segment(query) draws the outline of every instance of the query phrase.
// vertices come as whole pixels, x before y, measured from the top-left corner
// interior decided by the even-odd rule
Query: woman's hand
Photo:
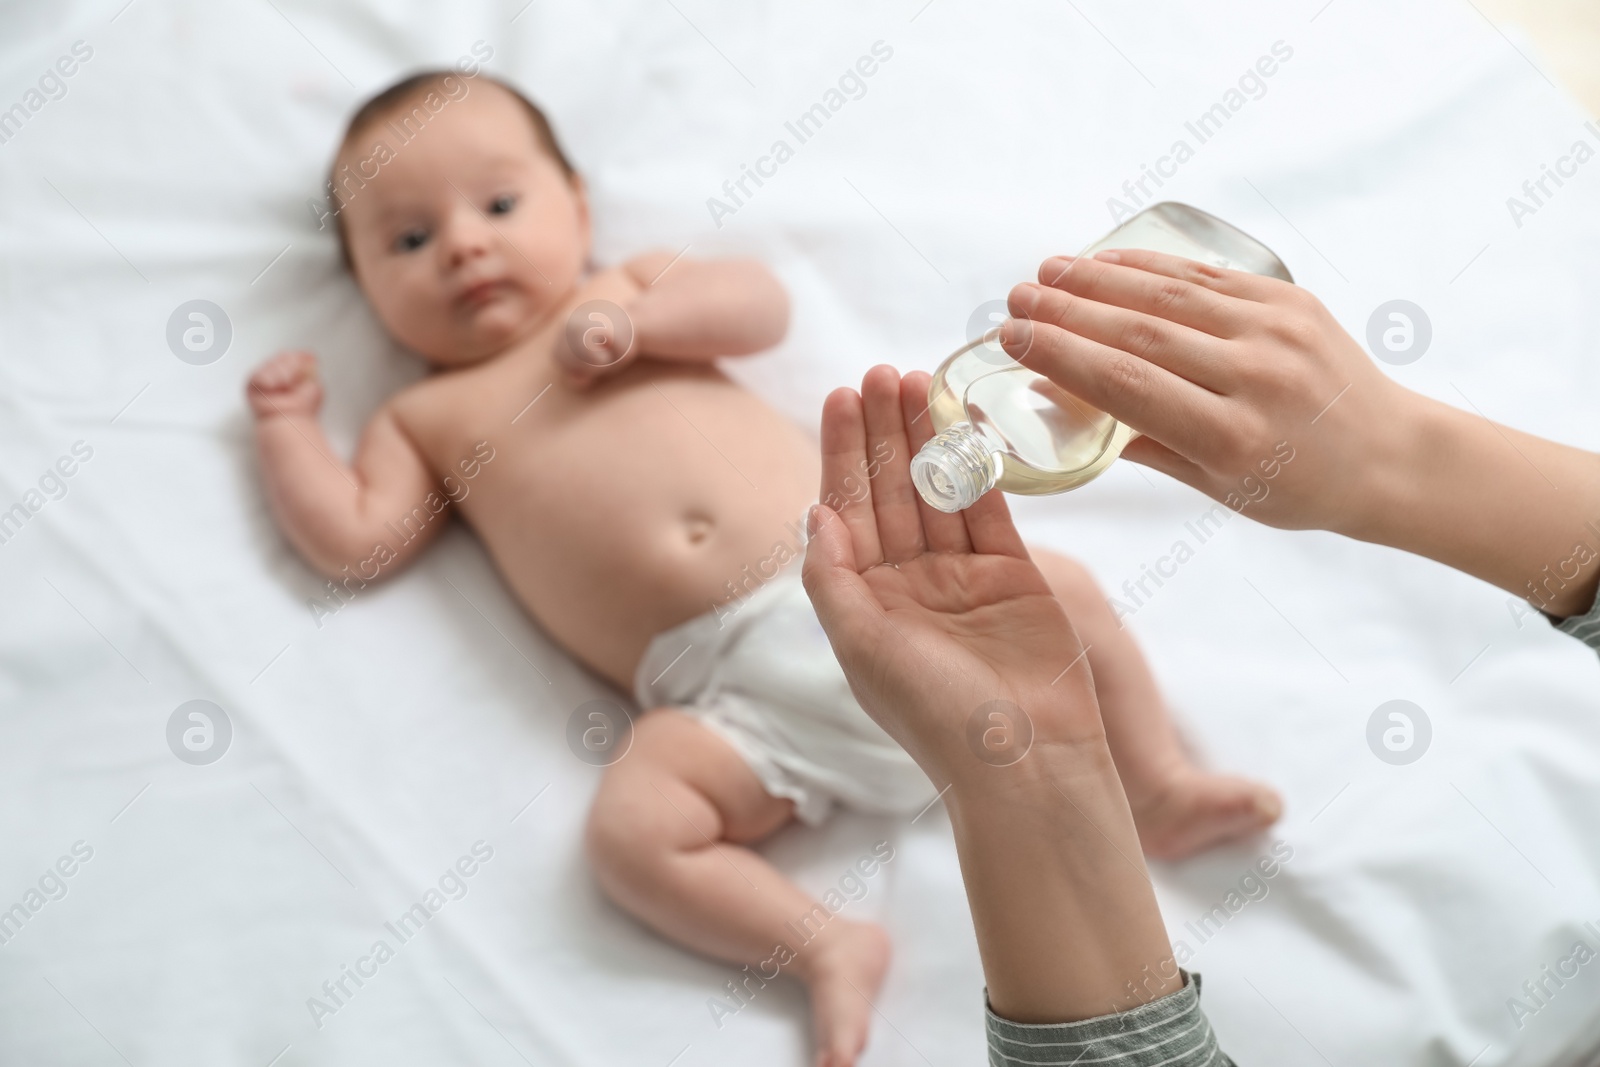
[[[990,493],[962,514],[931,510],[915,493],[909,474],[910,455],[932,435],[925,405],[929,376],[876,367],[865,377],[861,392],[836,390],[823,409],[823,501],[815,508],[803,574],[807,590],[859,702],[907,750],[944,792],[994,1011],[1020,1022],[1064,1022],[1104,1015],[1171,993],[1183,984],[1139,853],[1138,836],[1108,748],[1083,649],[1062,607],[1025,551],[1000,493]]]
[[[1149,252],[1104,252],[1091,259],[1051,258],[1039,270],[1039,283],[1020,283],[1009,295],[1010,320],[1002,327],[1002,346],[1016,359],[1143,434],[1123,451],[1124,457],[1151,466],[1266,524],[1286,528],[1324,528],[1362,537],[1371,526],[1383,478],[1402,464],[1415,439],[1417,397],[1390,381],[1311,293],[1286,282]]]
[[[942,785],[1017,762],[1031,745],[1104,745],[1104,733],[1081,644],[1061,606],[1025,550],[1001,494],[991,492],[965,513],[942,514],[920,501],[909,475],[909,458],[933,434],[926,404],[928,377],[879,366],[865,375],[861,396],[845,388],[830,394],[824,409],[822,502],[813,511],[804,582],[860,704]]]
[[[1289,283],[1143,251],[1117,251],[1086,259],[1051,258],[1040,267],[1040,284],[1021,284],[1012,291],[1001,343],[1014,358],[1144,434],[1122,452],[1272,526],[1325,529],[1423,555],[1502,587],[1556,617],[1588,612],[1600,580],[1600,457],[1492,423],[1483,413],[1460,410],[1403,389],[1385,376],[1315,297]]]

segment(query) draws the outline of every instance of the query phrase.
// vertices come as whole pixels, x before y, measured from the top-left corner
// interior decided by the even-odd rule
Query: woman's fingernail
[[[1028,319],[1009,318],[1000,326],[1000,339],[1002,346],[1008,350],[1017,348],[1026,349],[1031,342],[1032,324]]]
[[[814,537],[821,523],[821,510],[820,505],[814,504],[807,510],[806,523],[806,530],[808,538]]]
[[[1053,285],[1069,272],[1076,261],[1076,257],[1067,255],[1050,256],[1044,263],[1041,270],[1041,281]]]
[[[1120,252],[1116,251],[1104,251],[1096,253],[1094,258],[1100,261],[1116,264],[1122,262],[1122,256]]]
[[[1040,297],[1040,288],[1037,284],[1030,282],[1023,282],[1013,287],[1008,299],[1008,305],[1026,313],[1030,313],[1037,307]]]

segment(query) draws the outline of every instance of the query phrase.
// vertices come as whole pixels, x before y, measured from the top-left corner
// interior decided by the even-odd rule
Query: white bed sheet
[[[413,570],[316,625],[307,604],[321,585],[287,548],[263,508],[240,389],[250,368],[281,345],[311,345],[325,356],[330,433],[347,449],[368,412],[420,368],[382,338],[308,209],[344,116],[357,100],[416,64],[451,62],[478,42],[548,106],[593,191],[600,261],[650,246],[762,255],[792,287],[796,324],[781,350],[733,372],[808,427],[826,391],[879,361],[928,368],[961,340],[968,315],[1054,252],[1075,249],[1109,228],[1107,203],[1280,40],[1294,55],[1161,192],[1222,214],[1270,243],[1358,336],[1376,305],[1401,296],[1428,310],[1436,338],[1422,361],[1390,371],[1406,385],[1573,444],[1600,449],[1594,250],[1600,237],[1600,164],[1591,164],[1517,228],[1504,201],[1591,129],[1520,44],[1452,0],[1116,5],[905,0],[876,8],[699,0],[533,4],[111,0],[8,7],[0,16],[0,108],[11,106],[79,39],[94,54],[0,151],[0,508],[8,508],[80,439],[94,454],[0,551],[0,909],[20,901],[60,857],[93,852],[0,949],[0,1062],[17,1064],[800,1063],[808,1056],[802,995],[775,985],[719,1028],[707,1007],[732,971],[665,944],[601,900],[579,856],[579,827],[597,777],[562,740],[571,709],[604,692],[518,612],[471,535],[457,528]],[[1519,1027],[1506,1003],[1600,919],[1600,670],[1592,653],[1509,609],[1505,595],[1435,565],[1321,534],[1275,532],[1234,520],[1131,618],[1180,717],[1208,760],[1270,777],[1287,793],[1284,870],[1202,946],[1190,929],[1268,847],[1259,842],[1155,871],[1171,934],[1189,946],[1222,1041],[1244,1063],[1530,1064],[1570,1055],[1592,1023],[1600,966],[1587,967]],[[897,853],[852,912],[886,922],[898,947],[865,1063],[980,1063],[980,972],[943,811],[913,825],[853,817],[772,841],[774,860],[818,891],[880,839]],[[1163,477],[1123,464],[1080,493],[1017,507],[1029,537],[1082,556],[1113,593],[1166,550],[1207,503]],[[830,123],[719,229],[705,204],[879,40],[894,54]],[[480,840],[494,852],[451,903],[317,1027],[307,1002],[387,935],[384,928]],[[194,297],[224,306],[235,333],[226,357],[207,367],[179,363],[163,340],[171,310]],[[1368,714],[1393,697],[1427,709],[1433,748],[1410,767],[1380,764],[1363,741]],[[191,698],[219,703],[235,728],[226,757],[206,767],[179,762],[164,740],[168,716]]]

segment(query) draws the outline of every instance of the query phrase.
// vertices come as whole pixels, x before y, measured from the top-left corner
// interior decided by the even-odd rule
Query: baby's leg
[[[890,955],[887,935],[879,926],[832,916],[748,846],[770,835],[793,818],[793,802],[767,795],[753,771],[721,737],[681,712],[659,709],[639,720],[629,753],[606,771],[588,821],[587,850],[600,884],[615,903],[663,935],[704,954],[750,968],[740,977],[741,995],[753,995],[780,969],[807,984],[810,995],[819,1066],[838,1067],[854,1063],[867,1039],[874,997],[881,985]]]
[[[1251,833],[1272,824],[1281,812],[1281,798],[1269,786],[1241,778],[1207,772],[1195,765],[1184,750],[1153,677],[1133,637],[1120,624],[1093,578],[1081,564],[1047,550],[1030,547],[1030,554],[1061,601],[1087,649],[1086,659],[1092,674],[1112,755],[1124,784],[1145,852],[1155,858],[1180,858],[1226,840]]]

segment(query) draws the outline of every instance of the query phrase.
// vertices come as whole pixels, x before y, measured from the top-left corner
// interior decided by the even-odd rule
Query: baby
[[[818,1064],[852,1064],[862,1049],[890,953],[882,928],[828,912],[772,866],[752,847],[794,819],[816,825],[834,806],[910,817],[933,803],[939,791],[855,703],[801,587],[795,530],[820,481],[814,441],[718,371],[715,360],[765,351],[785,336],[789,308],[782,286],[758,263],[645,253],[607,270],[589,268],[590,218],[584,187],[538,109],[506,84],[440,71],[411,77],[369,101],[353,118],[333,166],[333,203],[346,264],[387,331],[436,370],[383,405],[363,431],[353,466],[336,459],[317,421],[323,395],[313,354],[284,351],[259,368],[248,384],[265,487],[284,534],[322,575],[395,574],[445,525],[431,518],[452,507],[474,528],[520,603],[569,654],[645,708],[626,756],[606,769],[588,822],[587,850],[601,887],[620,906],[668,938],[771,979],[782,969],[809,987]],[[1173,858],[1268,825],[1279,813],[1278,797],[1263,785],[1201,771],[1184,754],[1147,667],[1085,571],[1071,560],[1037,549],[1034,556],[1084,638],[1090,668],[1145,851]],[[879,458],[905,442],[871,442]]]

